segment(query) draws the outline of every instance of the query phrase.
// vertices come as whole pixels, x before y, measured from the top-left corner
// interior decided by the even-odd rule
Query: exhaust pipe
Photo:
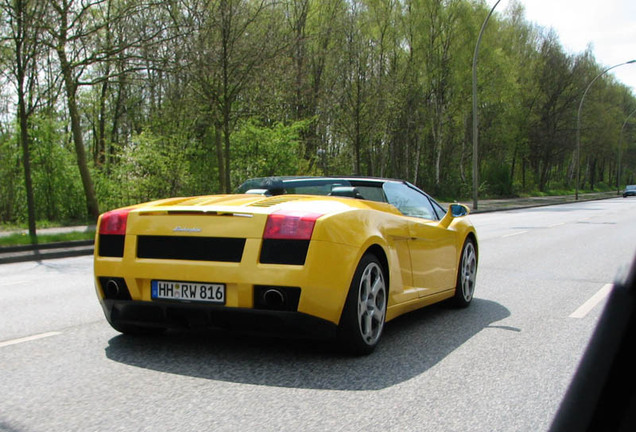
[[[106,298],[116,298],[118,297],[121,290],[119,285],[117,281],[113,279],[109,279],[106,284],[105,287],[105,292]]]
[[[263,295],[263,298],[265,305],[272,309],[279,310],[285,308],[286,301],[284,293],[280,290],[271,288],[266,291]]]
[[[301,291],[300,287],[274,286],[254,285],[253,300],[255,309],[275,311],[280,311],[297,312]]]

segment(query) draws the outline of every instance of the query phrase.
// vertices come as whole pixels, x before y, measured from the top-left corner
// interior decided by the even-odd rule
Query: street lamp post
[[[578,200],[579,195],[580,173],[580,159],[581,147],[580,140],[581,118],[582,107],[584,99],[590,88],[597,79],[604,75],[609,71],[620,66],[628,64],[636,63],[636,59],[615,65],[606,69],[597,75],[588,85],[584,92],[579,105],[577,115],[576,154],[576,177],[575,196],[575,200]]]
[[[473,211],[478,209],[478,185],[479,180],[478,163],[478,117],[477,108],[478,104],[477,99],[477,60],[479,52],[479,46],[486,26],[497,5],[502,1],[498,0],[492,8],[483,23],[478,37],[474,52],[472,67],[472,78],[473,122],[472,126],[473,144],[473,197]]]
[[[619,138],[618,149],[617,172],[617,195],[621,194],[620,193],[620,185],[621,163],[621,155],[622,139],[623,131],[629,119],[636,113],[636,109],[630,113],[626,118],[621,128]]]

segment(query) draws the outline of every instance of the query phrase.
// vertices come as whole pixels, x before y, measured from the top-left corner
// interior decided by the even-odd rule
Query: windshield
[[[296,194],[328,196],[340,196],[351,197],[373,201],[382,202],[388,202],[382,187],[385,182],[380,180],[358,179],[324,178],[313,178],[272,177],[268,178],[260,178],[250,179],[237,188],[237,193],[257,193],[269,195]]]
[[[257,190],[264,190],[272,195],[291,194],[328,195],[334,187],[351,186],[350,182],[342,179],[310,178],[294,178],[272,177],[260,178],[250,179],[245,182],[237,189],[237,193],[246,193]]]

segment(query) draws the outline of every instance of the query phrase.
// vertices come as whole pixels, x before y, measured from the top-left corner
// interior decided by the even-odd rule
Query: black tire
[[[388,297],[388,287],[386,281],[385,269],[375,255],[368,253],[363,256],[356,270],[352,281],[341,317],[338,335],[340,343],[345,350],[356,355],[366,355],[372,353],[380,340],[385,322]]]
[[[455,294],[452,300],[453,306],[460,308],[465,308],[469,306],[473,299],[475,287],[477,268],[477,252],[474,240],[467,238],[463,246],[457,273],[457,278]]]

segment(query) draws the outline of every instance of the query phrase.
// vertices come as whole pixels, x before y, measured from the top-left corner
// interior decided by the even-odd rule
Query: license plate
[[[152,299],[163,299],[185,301],[194,301],[221,304],[225,303],[225,284],[190,282],[168,281],[153,280],[151,283],[151,295]]]

